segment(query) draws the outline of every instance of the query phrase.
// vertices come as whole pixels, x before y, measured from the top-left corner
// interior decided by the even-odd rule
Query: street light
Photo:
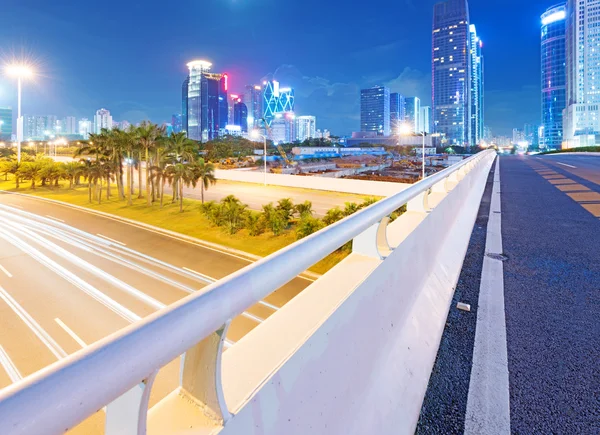
[[[425,177],[425,140],[426,132],[416,133],[422,135],[422,179],[426,178]],[[411,134],[415,133],[412,126],[409,124],[405,123],[400,126],[399,131],[400,136],[407,136]]]
[[[18,107],[17,130],[17,162],[20,163],[21,159],[21,146],[23,131],[23,122],[21,114],[21,94],[22,80],[30,77],[34,74],[31,68],[24,64],[11,64],[6,67],[6,71],[9,76],[17,77],[18,89]]]
[[[267,137],[259,132],[258,130],[252,130],[251,135],[252,138],[256,139],[261,138],[263,139],[264,147],[263,163],[264,165],[264,186],[268,185],[267,184],[267,163],[266,159],[267,155]]]

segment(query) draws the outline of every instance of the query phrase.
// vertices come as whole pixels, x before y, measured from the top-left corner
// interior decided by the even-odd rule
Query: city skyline
[[[303,42],[294,37],[285,37],[276,42],[267,38],[266,18],[253,10],[253,6],[268,7],[273,1],[263,0],[254,5],[231,2],[205,5],[212,11],[220,12],[222,17],[210,25],[210,29],[247,25],[248,39],[244,44],[233,44],[233,32],[225,32],[220,40],[209,32],[205,39],[192,38],[173,49],[172,25],[168,24],[159,34],[142,38],[120,29],[118,24],[127,14],[110,17],[113,23],[106,32],[91,30],[90,36],[83,36],[71,50],[62,49],[70,31],[63,26],[81,19],[94,21],[106,19],[103,13],[96,17],[86,15],[84,10],[70,11],[63,7],[53,8],[35,0],[33,6],[39,6],[34,13],[19,14],[21,6],[15,2],[9,9],[16,15],[0,31],[6,46],[1,49],[5,57],[10,50],[19,53],[25,40],[25,52],[35,59],[43,55],[40,78],[24,90],[24,111],[31,113],[48,113],[90,118],[99,107],[107,107],[117,119],[127,119],[135,123],[147,118],[158,123],[169,122],[172,114],[181,112],[179,95],[186,62],[199,57],[208,59],[230,74],[233,92],[243,94],[246,85],[274,78],[296,89],[297,113],[316,115],[324,127],[339,134],[349,134],[359,128],[359,89],[377,85],[389,86],[392,92],[418,96],[424,105],[431,105],[430,62],[432,13],[434,1],[424,1],[412,6],[407,1],[398,6],[376,1],[372,6],[373,11],[384,7],[400,13],[399,31],[381,30],[373,16],[361,22],[362,29],[378,28],[377,35],[360,38],[347,34],[348,43],[338,50],[339,43],[333,36],[337,27],[328,30],[310,22],[305,41],[311,50],[289,50],[290,45]],[[486,122],[497,134],[508,134],[515,125],[539,121],[541,112],[539,100],[539,17],[553,2],[537,1],[522,5],[512,0],[505,2],[493,13],[485,7],[485,2],[473,0],[469,3],[471,15],[486,46]],[[511,43],[511,36],[498,31],[497,18],[508,19],[507,14],[517,7],[519,12],[511,15],[511,27],[516,35],[522,31],[528,36],[520,46]],[[0,80],[0,106],[15,106],[12,82],[3,76]],[[83,65],[77,46],[82,43],[101,61]],[[333,3],[323,6],[323,13],[339,13],[342,22],[353,17],[355,12],[341,10]],[[127,43],[129,50],[106,50],[93,38],[101,35],[112,44]],[[281,13],[291,14],[298,5],[280,5]],[[150,63],[144,58],[150,51],[162,60]],[[266,51],[260,42],[268,39],[272,47]],[[42,19],[61,26],[40,26]],[[519,65],[518,71],[508,63],[509,58]],[[522,105],[513,103],[520,94]],[[110,66],[116,63],[125,74]],[[155,22],[159,17],[152,14],[148,18]]]

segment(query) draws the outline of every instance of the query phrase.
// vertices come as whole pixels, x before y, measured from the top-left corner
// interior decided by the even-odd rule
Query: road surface
[[[500,158],[500,182],[496,193],[488,186],[457,288],[421,415],[417,434],[473,433],[473,419],[482,421],[509,422],[509,432],[488,426],[488,433],[543,434],[600,434],[600,156],[558,154],[545,156],[504,156]],[[502,280],[482,275],[482,259],[488,256],[484,248],[489,216],[497,212],[489,206],[493,194],[500,195],[502,256],[492,259],[502,263]],[[493,288],[503,304],[502,316],[493,319],[482,306],[480,289]],[[478,331],[493,331],[495,337],[506,336],[502,348],[495,347],[493,341],[481,342],[476,339]],[[484,404],[472,415],[473,391],[485,391]],[[460,301],[471,304],[471,312],[458,311],[455,304]],[[490,375],[486,382],[481,373]]]
[[[252,260],[239,256],[87,212],[26,197],[0,193],[0,389],[170,304],[250,264]],[[231,346],[310,284],[311,280],[298,277],[234,320],[227,335],[227,346]],[[178,362],[174,361],[161,371],[152,392],[151,406],[175,388],[178,382]],[[94,433],[102,425],[102,418],[97,416],[84,424],[79,433]]]

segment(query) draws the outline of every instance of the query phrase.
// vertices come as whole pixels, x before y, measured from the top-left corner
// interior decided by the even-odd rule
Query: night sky
[[[181,111],[181,84],[186,75],[186,62],[197,57],[213,62],[213,72],[230,72],[230,91],[242,90],[243,86],[274,75],[282,84],[296,88],[296,114],[317,116],[317,128],[327,128],[336,134],[348,134],[359,129],[359,89],[381,83],[408,96],[417,95],[426,105],[431,103],[431,25],[434,0],[370,0],[362,3],[337,0],[212,0],[145,1],[3,0],[0,9],[0,54],[4,60],[23,54],[36,62],[39,74],[34,83],[25,83],[22,110],[26,114],[91,117],[99,107],[111,110],[114,120],[170,122],[171,114]],[[539,46],[540,14],[557,0],[470,0],[471,19],[484,43],[486,124],[497,134],[509,134],[512,128],[540,122]],[[16,87],[11,79],[0,75],[0,106],[11,105],[16,108]]]

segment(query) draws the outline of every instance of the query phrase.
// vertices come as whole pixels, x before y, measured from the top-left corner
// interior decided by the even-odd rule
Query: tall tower
[[[361,132],[375,132],[377,135],[390,136],[390,93],[389,88],[382,86],[376,86],[371,88],[361,90]]]
[[[248,114],[248,124],[249,128],[256,128],[259,124],[259,120],[264,117],[262,87],[258,85],[247,85],[245,91],[243,99],[244,104],[247,106]]]
[[[597,0],[568,0],[566,14],[566,108],[563,114],[563,137],[568,147],[588,146],[594,145],[598,142],[596,138],[600,133],[600,31],[598,25],[599,13]]]
[[[263,108],[264,112],[263,116],[269,127],[278,114],[294,113],[295,103],[294,89],[287,87],[288,88],[281,87],[278,81],[273,80],[263,82]]]
[[[542,117],[541,124],[543,128],[543,136],[540,140],[542,147],[546,149],[560,149],[563,141],[563,111],[566,106],[566,22],[566,7],[564,3],[550,8],[541,16],[541,79],[542,101]]]
[[[433,132],[438,133],[443,141],[449,145],[455,145],[464,146],[469,144],[470,80],[470,37],[468,4],[466,0],[447,0],[434,5],[434,11],[432,41],[432,76]]]
[[[397,134],[402,123],[404,123],[405,117],[405,98],[402,94],[398,93],[390,93],[390,126],[391,134]]]
[[[484,113],[483,98],[484,83],[483,76],[483,59],[482,50],[483,44],[477,33],[475,25],[471,24],[469,28],[470,32],[470,70],[471,74],[470,83],[470,126],[469,130],[470,138],[469,142],[471,146],[475,146],[479,144],[483,138]]]
[[[405,123],[411,126],[411,130],[415,133],[419,133],[423,132],[420,118],[421,114],[421,108],[420,99],[417,97],[405,97]]]
[[[113,122],[111,114],[108,110],[102,108],[97,111],[94,117],[94,133],[99,134],[102,129],[106,129],[110,130],[113,126]],[[56,122],[52,123],[56,125]]]
[[[188,105],[189,79],[189,75],[184,81],[182,85],[182,101],[181,124],[181,131],[186,132],[187,134],[188,128]]]

